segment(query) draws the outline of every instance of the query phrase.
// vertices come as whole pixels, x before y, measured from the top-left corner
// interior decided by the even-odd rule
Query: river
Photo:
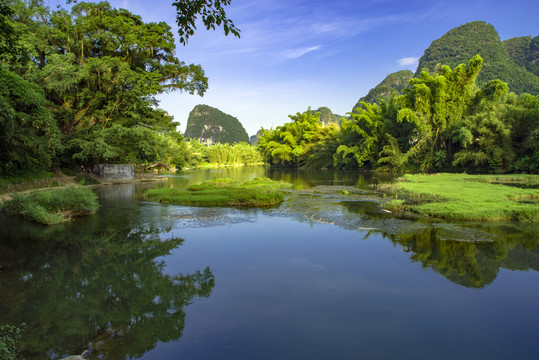
[[[25,359],[57,359],[87,351],[85,359],[498,359],[536,359],[539,328],[539,226],[510,223],[451,222],[406,215],[387,214],[381,211],[371,185],[393,180],[390,174],[326,171],[273,170],[265,167],[240,167],[186,171],[163,182],[110,186],[97,189],[101,208],[94,216],[51,227],[37,225],[0,213],[0,325],[27,324],[19,345]],[[246,180],[261,176],[293,182],[297,189],[286,193],[286,201],[276,209],[195,208],[147,202],[142,195],[145,189],[160,186],[184,187],[216,176]]]

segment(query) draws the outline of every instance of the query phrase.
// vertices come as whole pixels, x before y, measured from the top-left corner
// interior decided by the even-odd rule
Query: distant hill
[[[519,94],[525,92],[535,95],[539,94],[539,77],[537,73],[539,64],[538,55],[538,39],[529,37],[511,39],[501,42],[495,27],[482,21],[474,21],[450,30],[440,38],[433,41],[419,60],[419,66],[414,76],[418,77],[423,69],[436,73],[442,65],[447,65],[453,68],[462,63],[467,64],[474,55],[478,54],[484,59],[483,68],[477,80],[477,85],[481,86],[493,79],[499,79],[507,83],[511,91]]]
[[[414,73],[409,70],[403,70],[393,73],[389,74],[382,82],[375,87],[370,90],[367,95],[359,99],[355,106],[353,107],[353,111],[360,106],[360,102],[373,103],[377,103],[383,98],[390,98],[394,92],[399,93],[408,85],[409,80],[414,77]]]
[[[246,131],[238,119],[230,115],[224,113],[218,109],[205,105],[198,105],[190,112],[184,136],[188,138],[194,138],[199,139],[207,145],[218,143],[226,143],[249,142],[249,137]]]
[[[407,70],[400,71],[390,74],[379,84],[370,90],[367,95],[359,99],[354,107],[353,111],[359,106],[361,101],[369,103],[377,103],[383,98],[389,98],[394,91],[399,93],[407,86],[410,79],[419,76],[422,70],[426,69],[431,73],[437,73],[442,65],[447,65],[453,68],[460,64],[467,64],[472,57],[479,53],[483,59],[483,68],[477,80],[477,85],[481,86],[491,80],[499,79],[507,83],[511,91],[520,94],[525,92],[534,95],[539,95],[539,36],[534,37],[526,36],[508,39],[502,42],[496,30],[493,26],[482,21],[474,21],[452,29],[438,39],[434,40],[421,57],[415,74]]]
[[[250,137],[250,144],[255,146],[258,145],[259,140],[263,133],[263,130],[261,129],[259,130],[258,130],[256,134],[251,136]]]
[[[314,114],[320,111],[320,115],[319,119],[323,126],[325,126],[331,124],[331,123],[340,124],[343,116],[336,114],[332,113],[332,112],[329,108],[325,107],[321,107],[315,110],[311,110],[311,113]]]
[[[520,66],[525,68],[530,72],[539,77],[539,35],[533,38],[529,36],[512,38],[502,42],[511,60]]]

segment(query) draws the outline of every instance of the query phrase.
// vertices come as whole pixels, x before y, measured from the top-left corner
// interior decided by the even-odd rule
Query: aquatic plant
[[[56,224],[74,217],[89,215],[96,212],[99,206],[96,196],[89,188],[71,186],[49,191],[33,191],[27,194],[11,194],[12,199],[5,202],[3,207],[7,212],[21,216],[31,221],[46,225],[51,225]]]
[[[292,184],[280,181],[273,181],[267,178],[259,178],[243,183],[239,183],[233,180],[225,178],[216,178],[199,184],[190,186],[185,190],[174,188],[170,188],[150,189],[145,192],[144,196],[149,200],[172,204],[196,206],[253,207],[270,207],[278,205],[285,200],[281,189],[292,188]]]

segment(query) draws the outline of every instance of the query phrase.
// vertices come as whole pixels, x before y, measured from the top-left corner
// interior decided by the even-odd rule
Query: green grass
[[[144,195],[148,200],[157,201],[163,203],[194,206],[225,207],[270,207],[279,205],[285,199],[281,189],[291,188],[294,185],[280,181],[275,181],[265,178],[259,178],[243,183],[239,183],[233,180],[224,178],[210,180],[197,185],[193,185],[184,190],[168,187],[156,189],[150,189],[146,191]]]
[[[506,220],[526,222],[539,222],[539,176],[535,175],[491,175],[444,174],[426,175],[418,174],[416,175],[405,175],[402,181],[391,186],[390,192],[400,198],[388,202],[386,208],[390,210],[408,209],[424,215],[443,218],[462,220],[488,220],[501,221]]]
[[[70,219],[74,217],[90,215],[96,211],[99,206],[96,195],[88,188],[70,186],[53,190],[45,191],[33,191],[27,194],[11,194],[12,199],[4,202],[3,207],[7,212],[21,216],[31,221],[46,225],[53,225]]]
[[[50,186],[50,183],[55,180],[51,180],[54,176],[53,172],[41,171],[36,171],[34,172],[21,172],[17,174],[0,176],[0,193],[7,193],[12,191],[16,191],[27,190],[33,188],[37,188],[46,186]]]

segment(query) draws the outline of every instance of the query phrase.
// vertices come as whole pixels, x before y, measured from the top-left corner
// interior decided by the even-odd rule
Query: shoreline
[[[54,177],[49,180],[57,182],[58,185],[51,186],[50,184],[42,187],[38,185],[37,187],[10,191],[0,194],[0,205],[2,205],[4,201],[11,199],[11,194],[15,193],[20,194],[28,193],[34,191],[45,191],[52,190],[67,186],[84,186],[92,189],[107,186],[135,183],[151,182],[166,181],[166,177],[153,174],[140,174],[136,174],[134,179],[118,180],[103,180],[94,175],[90,175],[100,182],[99,184],[83,185],[74,181],[77,176],[66,176],[68,175]]]

